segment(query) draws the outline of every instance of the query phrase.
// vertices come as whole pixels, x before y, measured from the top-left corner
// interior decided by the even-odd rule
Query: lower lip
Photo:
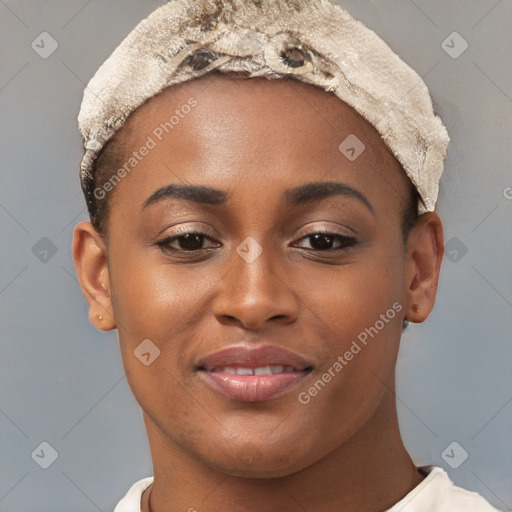
[[[270,400],[284,394],[300,383],[308,375],[309,371],[296,371],[287,373],[258,375],[247,375],[243,376],[235,374],[222,372],[211,372],[203,370],[199,372],[205,383],[212,388],[230,399],[247,402],[254,402]]]

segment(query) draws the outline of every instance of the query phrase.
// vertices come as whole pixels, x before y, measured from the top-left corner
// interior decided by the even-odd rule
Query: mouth
[[[290,366],[276,365],[265,365],[267,366],[251,367],[230,367],[230,366],[214,368],[213,370],[207,370],[203,368],[204,371],[210,371],[210,373],[226,373],[240,375],[244,376],[251,375],[273,375],[285,373],[291,373],[295,371],[299,371]]]
[[[270,400],[281,396],[300,384],[313,369],[313,365],[297,354],[279,347],[268,345],[262,345],[250,348],[245,345],[238,345],[222,350],[202,359],[196,367],[197,374],[208,387],[230,399],[246,402],[258,402]]]

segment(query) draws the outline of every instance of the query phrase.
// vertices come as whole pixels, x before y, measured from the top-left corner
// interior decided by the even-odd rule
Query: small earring
[[[98,314],[99,315],[96,315],[98,320],[101,320],[99,321],[103,320],[103,316]]]
[[[419,313],[420,311],[420,309],[415,303],[412,308],[412,309],[414,313]]]

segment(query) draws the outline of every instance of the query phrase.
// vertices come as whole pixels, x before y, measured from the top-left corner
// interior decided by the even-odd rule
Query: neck
[[[399,433],[394,393],[390,390],[386,392],[374,415],[355,435],[326,456],[301,471],[280,478],[247,478],[232,476],[199,462],[171,441],[145,415],[145,421],[151,448],[154,470],[154,484],[143,497],[142,512],[165,512],[204,510],[219,512],[226,510],[226,506],[247,512],[286,510],[290,512],[316,511],[331,512],[362,510],[369,512],[381,512],[386,511],[420,483],[424,478],[418,472],[404,446]],[[151,509],[147,503],[150,495]]]

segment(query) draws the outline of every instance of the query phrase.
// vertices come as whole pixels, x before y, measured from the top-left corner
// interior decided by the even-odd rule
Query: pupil
[[[313,236],[313,243],[311,244],[314,249],[319,250],[323,250],[331,248],[333,240],[329,235],[321,234],[316,234],[314,235]],[[326,241],[328,242],[326,243],[322,243],[321,240]]]
[[[189,250],[196,250],[201,248],[202,244],[202,240],[203,236],[196,234],[187,234],[180,237],[180,245],[182,249]],[[198,242],[199,248],[197,245]]]

